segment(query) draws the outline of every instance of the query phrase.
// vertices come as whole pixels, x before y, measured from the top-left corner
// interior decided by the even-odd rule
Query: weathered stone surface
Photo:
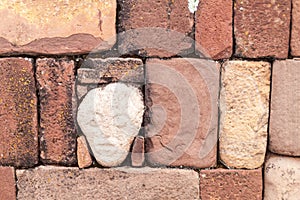
[[[228,199],[229,200],[238,199],[257,200],[261,200],[262,198],[263,184],[262,169],[252,170],[236,170],[218,169],[213,170],[200,170],[200,196],[202,200],[211,199],[220,199],[224,200]]]
[[[72,104],[72,98],[74,91],[74,84],[75,80],[74,75],[74,61],[66,59],[43,58],[45,59],[37,59],[36,63],[37,67],[37,71],[36,74],[39,87],[40,105],[40,147],[42,162],[49,164],[56,164],[71,165],[76,164],[76,137],[74,121],[72,111],[73,111]]]
[[[235,12],[234,19],[234,30],[236,41],[236,51],[235,53],[237,56],[253,58],[264,57],[270,56],[278,58],[288,58],[289,42],[290,18],[291,4],[291,0],[284,0],[280,1],[268,0],[255,1],[251,0],[239,0],[235,2],[234,11]]]
[[[267,160],[265,167],[264,186],[264,200],[280,200],[284,199],[289,200],[298,200],[300,193],[299,187],[300,189],[300,158],[294,158],[290,157],[278,156],[271,155]]]
[[[300,32],[300,0],[292,0],[293,7],[292,12],[292,21],[291,44],[291,54],[294,56],[300,56],[300,36],[299,38]]]
[[[49,166],[28,170],[17,170],[18,186],[18,200],[45,199],[104,199],[148,199],[183,199],[190,200],[198,199],[199,195],[199,178],[197,173],[191,170],[175,169],[127,168],[103,169],[96,168],[81,170],[74,168],[53,167]],[[60,185],[57,187],[53,186]]]
[[[77,138],[77,156],[78,164],[79,168],[85,168],[91,166],[92,162],[92,158],[91,158],[90,154],[86,140],[84,136],[81,136]]]
[[[0,200],[15,200],[16,198],[16,194],[15,179],[14,168],[10,167],[0,167]]]
[[[196,13],[196,33],[195,31],[196,48],[199,52],[205,55],[214,59],[222,59],[231,57],[232,53],[233,43],[232,38],[232,5],[233,1],[213,0],[201,0]]]
[[[300,128],[300,108],[299,104],[300,96],[300,89],[299,85],[300,81],[300,60],[287,60],[285,61],[275,61],[273,65],[272,83],[271,104],[271,109],[269,133],[269,149],[273,152],[280,154],[296,156],[300,156],[300,144],[299,146],[300,136],[299,132]]]
[[[146,96],[146,101],[149,111],[150,120],[146,127],[146,149],[148,162],[152,165],[189,166],[202,168],[216,165],[216,157],[218,114],[217,104],[218,100],[219,76],[219,67],[217,63],[212,61],[196,59],[185,59],[179,58],[177,59],[165,60],[151,59],[146,62],[147,77]]]
[[[116,4],[116,0],[106,0],[98,1],[88,0],[83,2],[79,0],[67,1],[56,0],[52,1],[36,0],[22,0],[18,1],[2,0],[0,3],[0,17],[3,18],[0,29],[0,54],[14,54],[18,53],[41,54],[56,54],[79,53],[87,53],[94,49],[105,49],[109,48],[115,43],[116,39],[115,28]]]
[[[0,58],[0,79],[2,83],[0,86],[0,125],[1,129],[0,136],[0,165],[10,165],[20,167],[30,167],[34,165],[38,162],[38,148],[37,113],[37,105],[36,92],[32,60],[31,59],[15,58]]]
[[[86,96],[83,99],[78,108],[77,117],[77,121],[91,148],[92,152],[98,163],[104,166],[116,166],[120,164],[125,160],[127,156],[134,138],[138,134],[142,124],[144,109],[143,97],[140,90],[133,86],[120,83],[112,83],[103,88],[96,88],[88,92]]]
[[[269,106],[270,78],[270,64],[266,62],[229,61],[224,64],[222,72],[222,84],[220,102],[221,119],[220,120],[220,159],[228,166],[236,168],[247,168],[251,169],[260,167],[263,164],[266,150]]]
[[[143,164],[145,159],[144,152],[145,154],[144,145],[144,137],[141,136],[137,136],[134,141],[133,143],[131,156],[132,166],[136,167],[140,167],[144,165]]]
[[[149,1],[141,0],[126,1],[118,0],[120,7],[119,18],[120,22],[118,40],[118,49],[121,54],[137,54],[145,56],[153,56],[168,57],[174,55],[193,52],[192,46],[193,40],[190,36],[193,31],[193,13],[190,12],[188,8],[188,1],[181,0],[175,1]]]

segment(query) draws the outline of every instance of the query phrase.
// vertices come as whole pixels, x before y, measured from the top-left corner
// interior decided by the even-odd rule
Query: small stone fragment
[[[292,0],[292,23],[291,41],[291,52],[292,56],[300,56],[300,36],[299,38],[300,32],[300,0]]]
[[[16,192],[15,175],[14,168],[10,167],[0,167],[0,200],[15,200],[16,198]]]
[[[132,149],[131,158],[132,162],[132,166],[136,167],[140,167],[143,166],[144,161],[145,157],[144,152],[145,154],[144,145],[144,137],[140,136],[137,136],[134,141]]]
[[[79,168],[85,168],[91,166],[92,162],[92,158],[91,158],[90,154],[86,140],[84,136],[81,136],[77,138],[77,156],[78,164]]]

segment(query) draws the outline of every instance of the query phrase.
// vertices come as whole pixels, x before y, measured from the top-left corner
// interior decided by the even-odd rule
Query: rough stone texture
[[[300,189],[300,158],[296,158],[271,155],[267,160],[265,167],[264,186],[264,200],[298,200],[300,193],[299,187]]]
[[[233,43],[232,38],[232,5],[233,1],[213,0],[202,0],[199,5],[196,14],[196,49],[202,54],[208,57],[215,59],[222,59],[231,57],[232,53]]]
[[[190,36],[193,31],[193,13],[190,12],[188,8],[188,1],[184,0],[172,1],[154,1],[138,0],[126,1],[118,0],[120,5],[119,20],[120,20],[118,49],[121,54],[138,54],[144,56],[154,56],[167,57],[178,54],[190,53],[193,52],[192,46],[193,40]]]
[[[115,43],[116,39],[115,28],[116,4],[116,0],[106,0],[98,1],[88,0],[83,2],[79,0],[67,1],[56,0],[52,1],[36,0],[22,0],[18,1],[2,0],[0,3],[0,17],[3,18],[0,29],[0,54],[14,54],[18,53],[37,54],[57,54],[80,53],[87,53],[94,49],[105,49],[109,48]]]
[[[263,184],[262,169],[250,170],[238,170],[218,169],[213,170],[200,170],[200,196],[202,200],[211,199],[220,199],[224,200],[226,199],[231,200],[235,199],[237,200],[241,199],[254,200],[261,200],[262,198]]]
[[[300,32],[300,0],[292,0],[293,7],[292,12],[292,24],[291,41],[291,54],[294,56],[300,56],[300,36],[299,38]]]
[[[147,115],[150,117],[146,126],[146,149],[148,162],[152,165],[189,166],[202,168],[216,165],[216,156],[218,116],[217,102],[218,100],[219,76],[219,67],[217,63],[212,61],[196,59],[185,59],[179,58],[177,59],[165,60],[151,59],[146,62],[147,75],[146,96],[146,103],[149,110]]]
[[[270,64],[266,62],[229,61],[225,63],[222,69],[222,84],[220,102],[221,119],[220,120],[220,158],[227,166],[237,168],[247,168],[251,169],[260,167],[263,164],[266,150],[269,104],[270,80]]]
[[[95,168],[83,170],[79,170],[76,168],[71,168],[53,167],[49,166],[28,170],[17,170],[18,186],[18,200],[44,199],[71,199],[123,199],[176,199],[180,200],[183,199],[190,200],[198,199],[199,193],[199,178],[197,173],[191,170],[175,169],[127,168],[103,169]],[[58,185],[60,187],[52,187]]]
[[[99,164],[109,167],[112,166],[116,166],[120,164],[125,160],[127,156],[134,138],[138,134],[142,124],[144,109],[143,97],[140,90],[137,87],[120,83],[112,83],[103,88],[97,88],[90,91],[87,94],[83,99],[78,108],[77,117],[77,121],[91,148],[93,154]]]
[[[144,141],[145,143],[144,137],[141,136],[137,136],[135,139],[133,144],[131,156],[132,166],[136,167],[140,167],[144,165],[143,164],[145,159],[144,152],[145,154],[144,145]]]
[[[10,167],[0,167],[0,200],[15,200],[16,198],[16,194],[15,179],[14,168]]]
[[[90,154],[86,140],[84,136],[81,136],[77,138],[77,156],[78,164],[79,168],[85,168],[91,166],[92,162],[92,158],[91,158]]]
[[[271,0],[262,0],[258,1],[248,0],[237,0],[234,9],[235,14],[234,19],[234,30],[236,41],[236,51],[235,53],[237,56],[253,58],[270,56],[278,58],[287,58],[288,54],[289,46],[290,15],[291,7],[291,0],[283,0],[279,1]]]
[[[40,105],[40,146],[41,156],[43,163],[52,164],[56,164],[71,165],[76,164],[76,136],[72,111],[72,99],[75,79],[74,76],[74,62],[67,59],[61,59],[45,58],[43,59],[37,59],[36,63],[37,67],[37,71],[36,74],[39,87]]]
[[[273,152],[280,154],[296,156],[300,156],[300,144],[299,146],[300,136],[299,132],[300,128],[300,89],[299,85],[300,77],[300,60],[287,60],[285,61],[275,61],[273,65],[272,83],[271,104],[271,109],[269,133],[269,149]]]
[[[36,92],[32,60],[24,58],[0,58],[0,79],[2,83],[0,86],[0,125],[1,129],[0,136],[0,165],[10,165],[20,167],[30,167],[34,165],[38,162],[38,146],[37,111],[37,103]]]

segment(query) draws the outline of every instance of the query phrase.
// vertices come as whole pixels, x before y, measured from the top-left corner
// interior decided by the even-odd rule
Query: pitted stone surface
[[[0,200],[15,200],[16,198],[16,194],[15,177],[14,168],[10,167],[0,167]]]
[[[267,160],[265,167],[264,190],[265,191],[264,196],[264,200],[298,200],[300,195],[300,158],[292,157],[279,156],[271,155]]]
[[[263,164],[265,156],[267,141],[268,115],[269,111],[270,74],[270,64],[265,62],[230,61],[224,64],[222,72],[222,84],[220,102],[221,119],[220,120],[220,158],[227,166],[237,168],[246,168],[251,169],[260,167]]]
[[[275,61],[273,65],[272,81],[271,106],[269,134],[269,148],[272,152],[285,155],[296,156],[300,156],[300,135],[299,133],[300,127],[300,61],[299,60],[287,60],[283,61]]]
[[[176,200],[194,200],[199,198],[199,177],[196,171],[181,169],[164,169],[142,168],[125,168],[103,169],[96,168],[80,170],[77,168],[68,168],[48,166],[27,170],[17,170],[18,188],[18,200],[34,200],[38,199],[43,200],[62,199],[66,200],[83,199],[99,199],[103,200],[112,199],[126,199],[149,200],[157,199]]]
[[[0,85],[0,125],[1,129],[0,134],[0,165],[6,165],[28,167],[34,166],[38,161],[38,142],[37,103],[35,81],[34,79],[33,60],[25,58],[0,58],[0,80],[3,82]]]
[[[92,162],[92,160],[88,147],[86,140],[84,136],[81,136],[77,138],[77,156],[78,164],[79,168],[85,168],[91,166]]]
[[[104,166],[116,166],[122,163],[128,154],[131,145],[135,136],[138,135],[143,120],[144,106],[142,92],[136,87],[120,83],[112,83],[102,88],[96,88],[88,92],[86,96],[83,99],[78,108],[77,121],[91,148],[92,152],[98,163]]]

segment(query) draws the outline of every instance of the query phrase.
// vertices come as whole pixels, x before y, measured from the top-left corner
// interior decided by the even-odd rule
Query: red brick
[[[172,1],[155,1],[141,0],[125,1],[119,0],[120,8],[119,17],[120,23],[119,32],[125,31],[127,32],[119,34],[119,41],[118,48],[120,53],[123,54],[134,53],[146,56],[156,56],[167,57],[178,54],[182,54],[193,52],[192,45],[193,39],[189,37],[193,31],[193,15],[188,8],[188,2],[184,0]]]
[[[300,56],[300,36],[299,38],[300,32],[300,0],[292,0],[293,7],[292,12],[292,24],[291,41],[291,54],[294,56]]]
[[[0,200],[12,200],[16,199],[16,195],[15,180],[14,168],[10,167],[0,167]]]
[[[203,168],[216,165],[216,153],[218,114],[217,108],[219,73],[217,62],[197,59],[179,59],[163,60],[154,59],[146,61],[147,79],[148,84],[146,87],[146,104],[149,110],[148,114],[150,120],[146,118],[147,123],[146,130],[146,149],[148,162],[152,165],[187,166]]]
[[[254,58],[271,56],[278,58],[287,58],[288,54],[289,46],[290,15],[291,5],[291,0],[284,0],[280,1],[266,0],[255,1],[251,0],[238,0],[235,4],[234,13],[235,11],[234,22],[234,28],[236,43],[236,56]]]
[[[74,121],[72,113],[73,108],[72,105],[72,98],[74,91],[74,62],[66,59],[61,59],[46,58],[42,59],[37,59],[36,63],[37,67],[37,78],[39,86],[40,108],[40,143],[41,157],[43,162],[49,164],[60,164],[69,165],[76,164],[76,137]]]
[[[0,86],[0,127],[2,127],[0,134],[0,165],[11,165],[19,167],[30,167],[34,165],[38,162],[38,144],[37,121],[37,106],[36,91],[32,60],[19,58],[2,58],[0,61],[0,78],[2,82]]]
[[[196,47],[198,51],[208,57],[215,59],[222,59],[231,57],[232,53],[233,44],[232,27],[232,1],[214,0],[201,0],[196,13],[196,34],[195,38],[196,42]]]
[[[204,170],[200,171],[200,198],[203,200],[213,199],[243,200],[241,199],[254,200],[261,200],[262,198],[263,181],[262,180],[262,169],[250,170],[236,170],[218,169],[213,170]]]

